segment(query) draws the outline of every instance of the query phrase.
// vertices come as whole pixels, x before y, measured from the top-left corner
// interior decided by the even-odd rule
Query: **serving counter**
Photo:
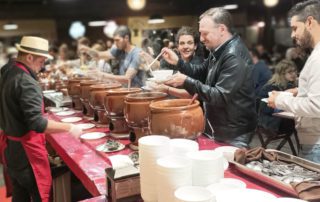
[[[81,181],[84,186],[91,194],[93,198],[84,201],[105,201],[106,190],[106,178],[105,169],[111,166],[108,157],[109,155],[122,154],[128,154],[132,152],[128,145],[130,141],[126,140],[121,140],[122,144],[126,145],[125,149],[117,152],[107,153],[100,152],[95,150],[95,146],[106,141],[109,136],[96,140],[88,140],[84,141],[75,138],[67,133],[54,133],[46,136],[48,141],[52,147],[78,179]],[[247,185],[247,187],[264,191],[271,193],[279,197],[290,197],[290,194],[281,191],[264,183],[243,174],[234,167],[231,164],[228,169],[224,172],[225,177],[236,178],[244,181]],[[204,136],[199,136],[196,141],[199,142],[200,150],[211,150],[221,146],[225,146],[225,144],[218,143]],[[108,133],[108,128],[92,128],[88,132],[96,131]],[[53,114],[48,114],[48,119],[60,120],[60,118]]]

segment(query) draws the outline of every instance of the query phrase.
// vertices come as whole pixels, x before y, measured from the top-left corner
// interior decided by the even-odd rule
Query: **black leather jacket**
[[[205,133],[212,134],[208,121],[213,126],[214,132],[214,138],[219,141],[232,143],[235,138],[239,141],[245,143],[242,145],[247,145],[250,141],[257,124],[257,117],[255,109],[255,103],[254,84],[252,76],[253,64],[248,50],[238,35],[234,35],[231,39],[226,42],[215,52],[210,54],[208,58],[200,65],[195,65],[187,63],[183,63],[180,59],[177,66],[179,71],[189,76],[184,83],[184,88],[192,95],[197,93],[200,100],[203,101],[206,119],[206,126]]]

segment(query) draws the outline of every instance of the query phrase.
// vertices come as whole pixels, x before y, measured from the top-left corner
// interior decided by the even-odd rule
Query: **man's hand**
[[[268,105],[268,106],[272,108],[276,108],[275,103],[275,101],[277,97],[279,94],[279,92],[277,91],[271,91],[273,92],[269,92]]]
[[[187,77],[186,75],[182,74],[179,72],[171,76],[169,80],[164,83],[167,85],[173,86],[175,87],[182,86],[184,83]]]
[[[168,48],[163,48],[161,52],[163,52],[163,53],[162,57],[169,63],[173,65],[177,65],[179,59],[176,53],[172,50]]]
[[[83,132],[81,127],[77,125],[71,124],[71,126],[68,132],[73,136],[76,138],[80,138],[79,137]]]

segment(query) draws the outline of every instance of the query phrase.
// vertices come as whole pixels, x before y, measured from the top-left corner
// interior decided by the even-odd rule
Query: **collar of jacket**
[[[38,80],[38,78],[33,70],[23,63],[19,61],[15,61],[18,63],[19,63],[25,67],[32,77],[36,80]]]
[[[214,59],[215,58],[219,58],[220,56],[226,48],[228,46],[234,41],[238,39],[239,39],[239,35],[238,34],[234,34],[231,39],[228,40],[218,48],[219,49],[215,51],[211,51],[211,53]]]

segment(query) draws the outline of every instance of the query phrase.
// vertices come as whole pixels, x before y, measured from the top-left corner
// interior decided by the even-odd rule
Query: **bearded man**
[[[320,31],[320,2],[316,0],[309,0],[297,4],[289,11],[289,15],[292,31],[291,37],[294,39],[297,45],[304,49],[313,49],[300,74],[299,81],[299,87],[296,89],[291,91],[295,96],[287,96],[278,92],[274,91],[267,101],[269,106],[291,112],[295,114],[296,126],[301,145],[300,148],[299,156],[315,162],[320,163],[320,87],[319,89],[320,83]]]

